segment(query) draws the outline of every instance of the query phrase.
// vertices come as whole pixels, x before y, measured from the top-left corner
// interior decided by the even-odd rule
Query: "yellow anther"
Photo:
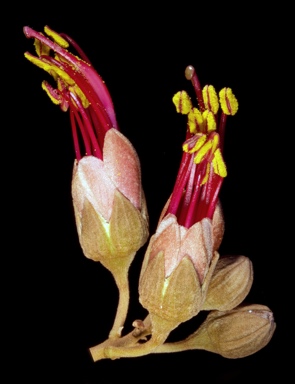
[[[214,134],[212,141],[212,153],[214,153],[217,149],[220,141],[220,137],[219,134]]]
[[[76,94],[80,99],[82,103],[84,108],[87,108],[90,104],[88,100],[85,95],[75,82],[68,74],[58,67],[49,63],[47,63],[39,58],[34,56],[29,53],[24,53],[25,57],[31,62],[42,69],[49,73],[54,79],[57,83],[57,87],[60,91],[66,87],[68,87],[70,91]],[[42,82],[42,87],[46,92],[54,104],[59,104],[55,98],[54,100],[54,96],[50,94],[49,89]]]
[[[78,96],[81,101],[84,108],[88,108],[90,104],[88,100],[85,95],[79,87],[75,84],[74,86],[70,87],[69,86],[69,90]]]
[[[47,94],[50,99],[54,104],[59,105],[61,104],[61,98],[58,94],[53,92],[49,87],[47,83],[44,80],[42,83],[42,88]]]
[[[189,113],[192,108],[192,105],[191,100],[187,93],[184,91],[179,91],[173,96],[172,100],[175,106],[178,113],[187,114]]]
[[[203,118],[201,112],[196,108],[192,108],[188,114],[188,124],[190,132],[193,133],[200,132],[200,127],[202,126],[203,122]]]
[[[206,167],[206,171],[205,175],[202,180],[201,183],[201,185],[203,185],[207,183],[209,177],[210,169],[210,164],[208,163]]]
[[[212,142],[213,141],[209,140],[200,148],[195,157],[194,160],[195,163],[198,164],[202,161],[207,153],[211,150],[212,146]]]
[[[215,114],[218,112],[219,106],[218,97],[214,87],[211,85],[207,85],[203,88],[202,92],[205,108],[211,111]]]
[[[184,143],[182,149],[183,147],[183,151],[189,153],[193,153],[197,151],[202,147],[205,142],[207,138],[206,135],[201,135],[196,142],[192,148],[189,148],[189,143]]]
[[[216,130],[216,122],[215,117],[212,111],[210,111],[206,109],[203,113],[203,118],[207,123],[207,132],[210,132]]]
[[[52,69],[52,65],[47,63],[46,63],[40,59],[34,56],[29,53],[26,52],[24,55],[27,59],[35,65],[48,72]]]
[[[213,168],[215,173],[224,178],[225,177],[227,176],[227,170],[219,147],[214,153],[214,157],[212,161]]]
[[[50,37],[59,45],[64,48],[68,48],[69,47],[69,43],[58,34],[47,26],[45,26],[44,29],[45,33]]]
[[[34,42],[35,50],[38,56],[40,57],[42,55],[47,55],[47,57],[50,53],[50,48],[44,44],[43,44],[37,39],[35,39]]]
[[[75,83],[73,79],[65,72],[56,66],[52,64],[46,62],[28,53],[24,53],[25,57],[34,64],[47,72],[57,80],[57,76],[63,79],[66,84],[70,85],[74,85]]]
[[[238,109],[238,102],[235,96],[230,88],[223,88],[219,93],[221,107],[223,112],[227,115],[235,115]]]

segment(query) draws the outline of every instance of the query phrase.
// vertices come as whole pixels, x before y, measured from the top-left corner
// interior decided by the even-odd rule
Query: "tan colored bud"
[[[233,309],[243,301],[250,291],[253,281],[253,268],[251,260],[244,256],[229,256],[225,257],[221,257],[218,261],[208,288],[206,299],[202,308],[204,310],[218,310],[223,311]]]
[[[188,229],[178,224],[175,216],[169,213],[160,223],[155,234],[151,237],[149,245],[145,255],[140,277],[139,288],[140,302],[150,313],[169,322],[174,328],[182,322],[187,321],[198,313],[202,307],[210,280],[219,256],[216,251],[213,255],[212,230],[211,220],[205,218]]]
[[[75,161],[72,184],[72,193],[77,229],[81,246],[86,257],[101,262],[107,267],[108,259],[133,257],[136,252],[146,241],[148,237],[148,218],[145,199],[141,185],[140,165],[136,152],[129,141],[117,129],[110,129],[105,136],[103,152],[103,161],[93,156],[85,156],[79,162]]]
[[[248,356],[255,353],[267,345],[272,337],[276,327],[272,311],[268,307],[263,305],[253,304],[254,305],[241,306],[229,311],[211,311],[204,322],[195,333],[187,338],[185,342],[186,349],[202,349],[219,354],[227,358],[240,358]]]

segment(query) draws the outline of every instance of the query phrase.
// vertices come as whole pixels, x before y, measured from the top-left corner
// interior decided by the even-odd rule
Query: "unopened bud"
[[[169,214],[159,223],[156,233],[151,238],[145,256],[142,267],[139,284],[139,301],[149,313],[169,322],[173,328],[197,315],[202,308],[211,277],[220,254],[213,251],[213,233],[211,220],[205,218],[188,229],[178,224],[175,215]]]
[[[214,311],[210,312],[207,318],[197,331],[186,340],[186,349],[202,349],[219,354],[226,358],[240,358],[248,356],[255,353],[267,345],[272,337],[276,327],[274,320],[272,311],[267,306],[255,304],[253,305],[241,306],[229,311]]]
[[[105,136],[103,151],[103,161],[93,156],[86,156],[75,162],[73,174],[72,189],[73,202],[79,239],[85,256],[95,261],[101,261],[108,269],[109,259],[126,258],[132,259],[140,247],[144,244],[148,237],[148,218],[145,199],[141,184],[140,167],[138,157],[132,145],[121,133],[114,129],[110,129]]]
[[[243,301],[250,291],[253,281],[253,269],[251,260],[244,256],[229,256],[220,258],[217,264],[210,282],[205,302],[202,309],[205,310],[216,310],[223,311],[233,309]]]

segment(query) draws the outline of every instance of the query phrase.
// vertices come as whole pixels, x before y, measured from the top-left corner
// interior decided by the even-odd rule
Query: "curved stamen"
[[[91,65],[93,65],[92,64],[88,57],[85,53],[76,42],[76,41],[71,38],[71,37],[64,33],[60,33],[59,35],[66,40],[69,44],[73,46],[73,47],[81,58],[86,62]]]
[[[185,188],[186,183],[189,176],[190,170],[193,164],[193,157],[188,154],[184,152],[182,160],[181,165],[174,188],[172,194],[168,209],[167,208],[167,213],[171,213],[176,215],[180,202],[182,198],[183,192]]]
[[[74,114],[77,119],[83,138],[85,144],[86,146],[87,141],[87,139],[85,143],[86,136],[85,131],[89,135],[91,146],[89,145],[86,149],[87,155],[91,154],[99,158],[102,158],[102,152],[99,145],[96,137],[94,133],[92,125],[80,101],[76,96],[74,93],[70,93],[70,96],[74,103],[82,118],[82,121],[79,115],[78,114]]]
[[[112,123],[101,101],[96,92],[94,92],[93,88],[90,83],[86,82],[84,77],[78,72],[73,70],[73,69],[69,64],[65,62],[61,62],[49,56],[42,56],[41,58],[47,62],[55,66],[64,72],[73,80],[73,84],[76,84],[81,90],[90,104],[91,108],[94,110],[98,117],[97,122],[99,122],[99,126],[103,131],[103,137],[106,132],[112,125]],[[95,127],[98,132],[97,124]]]
[[[71,106],[70,109],[70,120],[72,129],[72,133],[74,145],[75,155],[76,153],[76,159],[79,161],[82,157],[81,155],[79,143],[77,130],[76,121],[75,117],[76,109]]]

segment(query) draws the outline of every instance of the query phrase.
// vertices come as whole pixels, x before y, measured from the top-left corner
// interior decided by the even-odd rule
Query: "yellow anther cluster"
[[[200,111],[196,108],[192,108],[188,114],[188,124],[190,132],[193,133],[200,132],[204,120],[202,115]]]
[[[42,88],[47,94],[50,99],[54,104],[59,105],[61,104],[61,98],[58,93],[53,93],[47,82],[43,81],[42,84]]]
[[[65,83],[69,84],[70,85],[74,85],[75,83],[73,79],[65,72],[55,65],[48,63],[43,60],[36,57],[28,53],[25,53],[25,57],[31,62],[35,65],[39,67],[47,72],[57,81],[58,76],[59,77],[63,79]]]
[[[206,109],[202,112],[197,108],[193,107],[191,100],[187,93],[185,91],[181,91],[175,94],[172,99],[178,113],[187,114],[188,116],[188,126],[190,133],[194,134],[198,132],[206,132],[208,133],[216,130],[216,121],[215,114],[217,113],[219,106],[218,99],[217,95],[213,86],[206,86],[203,90],[203,94],[204,96]]]
[[[225,177],[227,176],[227,171],[226,166],[223,159],[220,148],[218,148],[214,153],[214,157],[212,161],[213,168],[215,173],[224,178]]]
[[[219,103],[217,94],[214,87],[211,85],[207,85],[203,88],[202,93],[202,94],[205,106],[206,109],[213,112],[213,114],[216,114],[218,111],[219,107]]]
[[[178,113],[187,114],[191,111],[192,107],[191,99],[185,91],[179,91],[174,95],[172,99]]]
[[[201,181],[201,185],[202,185],[206,184],[209,178],[210,168],[210,164],[208,163],[206,167],[206,171],[205,175]]]
[[[223,112],[227,115],[235,115],[238,109],[238,102],[235,96],[230,88],[223,88],[219,93],[221,107]]]
[[[238,102],[230,88],[223,88],[219,93],[219,101],[215,88],[211,85],[206,85],[202,91],[202,96],[205,107],[201,106],[201,110],[192,107],[191,99],[185,91],[178,92],[174,95],[173,99],[177,112],[188,115],[188,127],[189,131],[192,135],[183,145],[183,151],[194,155],[194,164],[200,164],[202,161],[207,159],[207,164],[204,176],[200,184],[205,184],[209,177],[209,173],[212,172],[211,163],[213,168],[214,173],[224,178],[227,174],[227,170],[222,155],[219,145],[219,134],[214,132],[217,130],[217,115],[220,105],[223,113],[227,115],[234,115],[238,109]],[[185,77],[191,79],[193,73],[190,67]]]
[[[48,27],[46,25],[44,28],[45,33],[50,37],[60,46],[64,48],[68,48],[69,47],[69,43],[59,35]]]
[[[57,88],[60,90],[67,88],[71,92],[77,95],[80,99],[82,103],[84,108],[87,108],[90,104],[88,100],[85,95],[72,78],[64,71],[56,65],[34,56],[29,53],[25,53],[25,57],[31,62],[35,65],[39,67],[49,73],[54,79],[57,83]],[[47,47],[36,40],[36,44],[35,45],[37,54],[40,55],[40,54],[44,55],[46,50],[48,49],[47,55],[51,51]],[[42,83],[42,87],[46,92],[49,97],[54,104],[60,104],[59,99],[54,97],[47,86],[46,83]],[[60,62],[59,56],[55,55],[55,59]]]
[[[214,115],[213,112],[206,109],[203,113],[203,118],[206,123],[207,133],[208,131],[208,133],[213,131],[216,130],[216,120]]]
[[[194,162],[197,164],[199,164],[204,158],[206,154],[210,151],[211,151],[212,147],[212,141],[210,140],[208,141],[206,141],[206,142],[200,149],[197,153],[195,157],[194,158]]]
[[[204,134],[200,134],[202,135],[199,135],[193,146],[190,146],[187,142],[183,144],[183,151],[189,153],[193,153],[197,151],[203,146],[207,139],[207,136]]]
[[[45,55],[49,55],[50,51],[50,48],[47,46],[43,44],[37,39],[34,40],[34,45],[36,52],[38,56]]]
[[[195,153],[194,159],[194,163],[199,164],[204,160],[206,156],[212,157],[212,163],[214,172],[223,178],[227,175],[226,166],[223,159],[222,154],[219,147],[219,134],[214,134],[209,140],[207,134],[196,134],[195,136],[183,144],[183,148],[184,152],[190,153]],[[206,171],[206,175],[203,179],[202,184],[206,183],[208,177],[208,173],[210,168],[210,160],[208,163],[209,168]]]

